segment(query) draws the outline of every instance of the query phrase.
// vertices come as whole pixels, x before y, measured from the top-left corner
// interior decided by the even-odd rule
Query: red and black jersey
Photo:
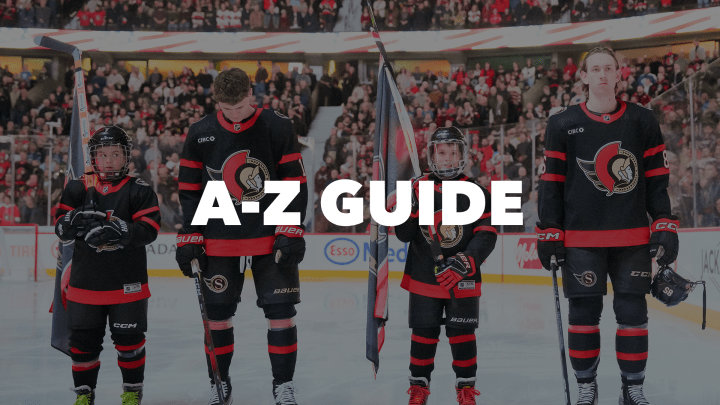
[[[298,141],[293,129],[292,120],[278,113],[258,108],[253,115],[241,122],[233,123],[225,119],[221,111],[205,117],[191,126],[182,151],[179,181],[180,198],[183,211],[183,233],[203,233],[207,255],[212,256],[250,256],[270,254],[275,240],[275,225],[264,225],[263,214],[277,196],[265,193],[265,182],[269,180],[300,181],[300,192],[288,207],[285,212],[300,212],[302,222],[305,216],[308,197],[306,178]],[[224,181],[234,203],[241,226],[225,225],[222,219],[210,219],[206,226],[192,226],[191,224],[207,181]],[[258,201],[260,206],[259,213],[242,213],[242,203]]]
[[[56,221],[71,210],[81,207],[93,200],[98,211],[107,212],[107,220],[122,219],[131,228],[132,245],[124,247],[115,245],[96,248],[89,247],[82,238],[75,240],[67,299],[79,303],[97,305],[107,305],[131,302],[149,297],[146,250],[145,246],[155,240],[159,231],[161,218],[156,194],[150,186],[141,179],[129,176],[112,183],[100,183],[94,175],[85,175],[79,179],[70,181],[64,189],[56,215]],[[87,183],[97,185],[86,187],[86,176],[92,176]]]
[[[491,225],[490,193],[484,188],[478,185],[484,193],[486,205],[483,213],[478,220],[471,224],[450,226],[442,224],[442,181],[431,174],[423,176],[420,181],[435,181],[435,238],[439,240],[443,255],[446,259],[460,252],[466,253],[474,270],[453,288],[456,298],[481,296],[481,278],[480,267],[493,250],[497,239],[497,229]],[[410,243],[401,287],[413,293],[434,298],[450,298],[449,292],[437,282],[434,270],[436,265],[430,249],[431,227],[419,225],[419,219],[416,212],[409,220],[394,229],[399,240]],[[469,197],[458,194],[457,207],[458,212],[466,211],[470,205]],[[474,182],[465,175],[455,180]]]
[[[599,115],[587,110],[585,103],[567,108],[549,118],[546,133],[545,170],[539,185],[539,216],[542,223],[560,226],[565,230],[565,247],[607,247],[634,246],[648,243],[650,234],[648,214],[655,220],[662,215],[670,215],[671,209],[667,188],[669,181],[669,167],[664,143],[658,123],[651,111],[637,105],[620,102],[617,112]]]

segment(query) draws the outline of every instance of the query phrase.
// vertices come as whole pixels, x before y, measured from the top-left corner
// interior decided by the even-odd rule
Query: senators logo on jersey
[[[441,218],[440,211],[437,211],[435,217],[435,227],[438,239],[442,248],[451,248],[457,245],[461,240],[463,236],[463,226],[457,225],[442,225],[440,219]],[[432,238],[431,238],[429,226],[420,226],[421,232],[428,242],[428,244],[432,244]]]
[[[261,199],[265,194],[264,187],[266,182],[270,177],[268,169],[260,160],[250,157],[248,150],[243,150],[230,155],[223,164],[222,168],[218,170],[213,169],[208,166],[207,171],[212,180],[220,181],[224,181],[232,198],[235,205],[240,205],[242,201],[256,201]]]
[[[638,180],[638,164],[635,156],[627,150],[620,148],[621,141],[608,143],[599,149],[595,156],[594,161],[587,161],[577,158],[578,165],[582,169],[586,176],[594,185],[599,190],[607,193],[606,196],[610,196],[615,193],[620,194],[627,193],[633,190],[637,184]]]

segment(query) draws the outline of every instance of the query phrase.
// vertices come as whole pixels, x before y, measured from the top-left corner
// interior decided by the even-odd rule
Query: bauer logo
[[[515,253],[517,263],[519,268],[526,269],[542,269],[542,265],[538,257],[537,248],[537,238],[520,238],[517,245]]]
[[[324,250],[326,258],[331,262],[338,265],[346,265],[354,262],[359,257],[359,247],[355,242],[347,238],[337,238],[329,241]]]

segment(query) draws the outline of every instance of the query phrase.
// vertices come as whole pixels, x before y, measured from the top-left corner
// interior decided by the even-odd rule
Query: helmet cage
[[[431,139],[428,145],[427,153],[428,165],[431,171],[440,179],[451,179],[463,173],[468,160],[468,149],[466,143],[463,141],[455,139]],[[435,161],[435,157],[437,154],[437,146],[441,144],[455,145],[458,157],[459,156],[457,164],[449,168],[439,168]]]
[[[101,181],[115,181],[121,179],[127,175],[129,171],[129,165],[131,157],[131,147],[132,146],[114,142],[103,142],[99,143],[96,143],[88,147],[90,155],[93,172],[99,177]],[[96,159],[98,148],[116,146],[120,147],[123,152],[124,158],[124,163],[121,169],[116,171],[103,171],[97,163]]]

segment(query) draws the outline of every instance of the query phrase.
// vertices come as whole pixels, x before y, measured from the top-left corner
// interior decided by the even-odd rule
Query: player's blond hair
[[[587,59],[591,56],[595,54],[607,54],[613,57],[615,61],[616,70],[620,69],[619,68],[619,62],[615,53],[611,48],[607,47],[595,47],[587,53],[580,63],[580,71],[587,73]],[[583,82],[582,85],[582,89],[587,99],[589,96],[589,86]],[[615,91],[617,92],[618,87],[620,83],[615,83]]]
[[[238,68],[232,68],[218,74],[214,81],[214,101],[225,103],[232,105],[237,104],[248,96],[250,89],[250,79],[246,72]]]

